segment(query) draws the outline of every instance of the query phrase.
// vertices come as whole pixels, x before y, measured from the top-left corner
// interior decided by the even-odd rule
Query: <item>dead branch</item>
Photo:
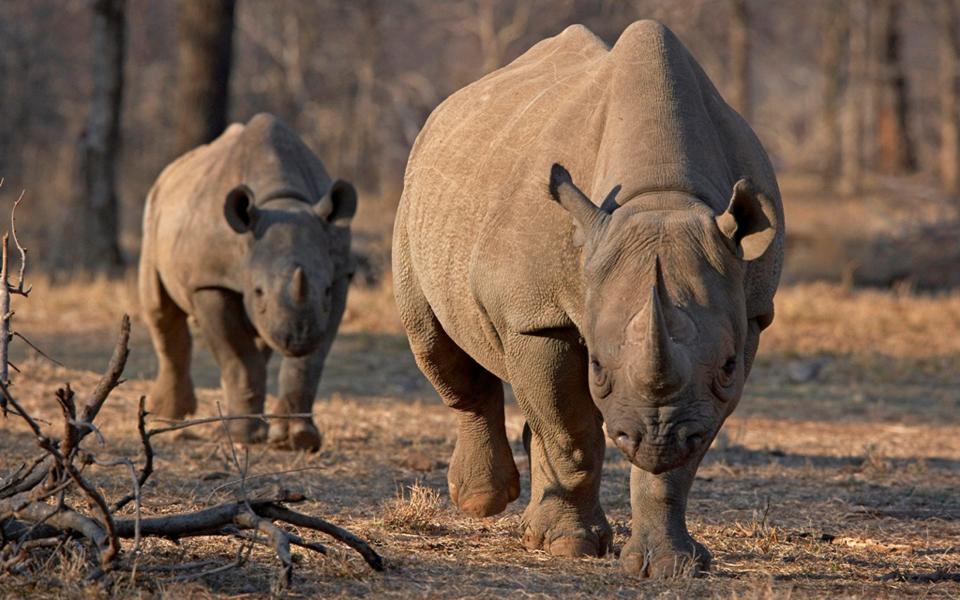
[[[23,190],[11,209],[11,228],[14,244],[20,254],[20,267],[18,281],[16,286],[10,285],[9,268],[8,243],[9,237],[6,231],[2,237],[2,250],[0,250],[0,384],[9,385],[9,366],[19,373],[21,371],[9,362],[9,343],[13,335],[12,326],[11,296],[16,293],[25,297],[29,295],[31,288],[24,288],[25,274],[27,265],[26,250],[19,242],[16,231],[16,210],[23,198],[25,192]],[[5,417],[7,413],[7,394],[5,389],[3,395],[0,395],[0,411]]]
[[[138,432],[144,452],[144,465],[137,478],[134,492],[123,497],[115,502],[111,509],[114,513],[118,512],[132,500],[137,500],[138,504],[136,512],[139,516],[140,511],[139,502],[139,494],[148,479],[153,472],[153,466],[154,454],[150,439],[150,435],[147,434],[145,422],[147,412],[145,406],[146,396],[141,396],[139,400],[138,411]]]
[[[295,413],[291,414],[259,414],[237,415],[226,415],[211,417],[203,417],[192,419],[182,420],[178,420],[170,426],[153,428],[147,432],[149,437],[159,434],[180,430],[204,424],[227,422],[237,420],[245,420],[254,419],[258,420],[279,419],[287,419],[308,418],[312,417],[312,413]],[[163,421],[175,421],[172,419],[156,418],[152,420]]]
[[[3,233],[0,252],[0,381],[5,387],[9,382],[9,374],[8,370],[9,360],[9,346],[11,322],[12,315],[10,310],[11,302],[11,295],[8,280],[8,235]],[[0,408],[6,417],[8,400],[5,389],[0,401]]]
[[[14,244],[20,255],[20,261],[17,285],[15,287],[9,286],[10,293],[28,297],[32,289],[32,285],[24,288],[26,268],[27,268],[27,249],[20,244],[17,234],[16,227],[16,210],[24,198],[25,190],[23,190],[18,198],[14,203],[11,213],[11,233]]]
[[[81,416],[82,420],[91,423],[96,417],[110,393],[118,386],[129,355],[130,317],[124,313],[122,317],[119,334],[107,370],[101,378],[93,392],[86,402]]]
[[[78,445],[89,433],[97,430],[93,422],[106,399],[119,383],[129,354],[130,319],[128,315],[123,315],[116,344],[106,371],[99,381],[93,393],[84,405],[80,420],[76,425],[77,435],[74,445]],[[29,470],[19,481],[13,480],[5,484],[0,490],[0,499],[31,489],[44,480],[56,465],[55,460],[49,456]],[[28,423],[38,436],[40,430],[37,420],[26,414],[17,414]],[[2,402],[11,397],[4,381],[0,381],[0,391],[2,391]],[[65,387],[64,393],[69,392],[69,385]],[[0,296],[4,290],[0,285]]]
[[[266,498],[247,498],[244,486],[248,463],[241,460],[231,442],[232,460],[240,475],[241,494],[238,500],[199,510],[153,517],[142,516],[142,491],[155,470],[152,436],[218,420],[226,430],[227,415],[214,419],[203,419],[147,430],[145,398],[139,400],[137,428],[143,451],[143,465],[139,471],[129,458],[99,459],[94,452],[81,446],[85,438],[93,432],[101,447],[107,443],[94,421],[112,391],[119,384],[128,354],[130,319],[124,315],[114,352],[106,371],[81,408],[69,384],[55,393],[62,417],[57,439],[46,432],[42,421],[32,416],[11,394],[2,381],[0,388],[9,404],[10,412],[24,420],[44,455],[14,471],[0,489],[0,573],[24,573],[36,551],[60,547],[69,539],[90,548],[95,563],[85,579],[98,580],[117,570],[136,570],[136,560],[126,559],[121,540],[134,540],[131,555],[137,556],[142,538],[157,537],[173,541],[198,536],[231,536],[272,547],[280,563],[276,587],[283,589],[291,582],[294,562],[291,547],[296,546],[325,555],[327,547],[287,530],[288,526],[325,534],[357,551],[374,571],[384,570],[382,558],[364,541],[349,532],[318,517],[302,514],[284,505],[305,501],[304,495],[280,489]],[[111,504],[84,468],[88,465],[125,466],[130,474],[131,492]],[[242,546],[236,562],[208,571],[171,579],[193,578],[239,566],[246,560]],[[136,502],[133,518],[118,518],[116,514],[132,501]],[[67,503],[67,498],[86,500],[87,509],[81,507],[82,502]],[[266,418],[252,415],[233,418]]]
[[[19,338],[41,356],[59,367],[64,367],[64,364],[48,355],[31,341],[19,332],[15,331],[11,335]]]

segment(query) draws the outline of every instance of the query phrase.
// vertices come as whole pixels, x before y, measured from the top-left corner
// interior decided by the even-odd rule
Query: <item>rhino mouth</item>
[[[641,428],[629,434],[621,430],[611,430],[610,437],[628,460],[635,466],[653,474],[660,474],[683,466],[701,454],[711,437],[706,429],[683,430],[666,436],[657,436],[647,435],[648,429]]]
[[[285,344],[278,349],[283,356],[293,358],[299,358],[313,353],[319,348],[320,344],[319,342],[313,343],[300,343],[294,342]]]
[[[656,475],[670,471],[683,466],[691,460],[694,454],[694,449],[679,451],[671,450],[661,451],[656,450],[650,451],[639,451],[631,457],[627,457],[633,465],[643,470]]]
[[[303,327],[290,331],[277,332],[263,337],[272,349],[285,357],[298,358],[311,354],[320,348],[324,339],[323,335],[307,327]]]

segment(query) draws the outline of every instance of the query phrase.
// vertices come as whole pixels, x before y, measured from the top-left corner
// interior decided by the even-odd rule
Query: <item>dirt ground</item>
[[[777,324],[769,331],[743,401],[709,453],[696,481],[689,506],[690,528],[715,554],[714,571],[704,579],[650,583],[619,573],[615,559],[569,560],[523,550],[518,538],[525,495],[499,517],[476,521],[458,515],[445,496],[445,467],[455,440],[455,420],[419,374],[389,312],[388,289],[361,290],[351,302],[351,317],[335,346],[314,412],[326,435],[323,451],[312,455],[251,447],[248,488],[251,496],[281,484],[313,499],[300,509],[327,517],[371,539],[390,565],[384,574],[373,573],[349,551],[322,558],[303,555],[289,596],[452,597],[636,597],[867,597],[913,595],[948,597],[960,596],[960,452],[960,296],[858,291],[819,284],[787,287],[779,295]],[[129,285],[104,282],[51,286],[40,282],[29,300],[16,305],[18,328],[67,367],[54,367],[18,342],[14,394],[36,415],[55,418],[54,390],[68,380],[78,391],[90,390],[109,356],[118,314],[133,307]],[[155,515],[233,499],[239,485],[218,425],[170,435],[157,443],[158,471],[145,491],[144,511]],[[244,566],[183,582],[172,574],[143,573],[119,581],[112,593],[124,598],[152,591],[168,597],[269,596],[276,563],[270,552],[258,550]],[[136,320],[127,380],[109,400],[99,420],[111,454],[137,456],[135,425],[136,399],[146,391],[155,363],[144,329]],[[158,540],[146,544],[140,565],[210,560],[211,568],[234,561],[241,541],[196,538],[178,545]],[[80,565],[51,561],[30,578],[4,578],[3,595],[87,597],[92,591],[79,584]],[[602,499],[620,548],[629,534],[628,465],[612,446],[607,453]],[[0,423],[3,474],[37,452],[24,427],[10,419]],[[218,370],[201,342],[194,369],[203,415],[216,415]],[[528,469],[519,439],[523,421],[514,403],[508,407],[508,428],[523,477]],[[102,470],[95,475],[112,497],[126,493],[124,473]],[[369,312],[380,306],[382,322],[371,327]]]
[[[301,555],[289,597],[593,597],[722,598],[960,596],[960,292],[919,296],[903,285],[895,291],[856,290],[839,283],[795,283],[806,278],[789,274],[778,296],[776,324],[764,335],[760,355],[741,403],[708,454],[693,489],[688,510],[690,530],[714,553],[714,569],[707,577],[655,583],[622,574],[614,558],[571,560],[525,551],[520,544],[520,515],[528,497],[528,467],[520,442],[523,420],[514,402],[508,405],[508,429],[526,490],[501,516],[475,521],[459,515],[446,497],[446,468],[455,440],[455,420],[415,368],[392,307],[388,274],[377,287],[352,290],[346,323],[330,357],[314,412],[325,434],[324,448],[314,455],[250,447],[248,493],[255,496],[280,484],[311,498],[300,510],[325,517],[371,540],[388,562],[386,573],[373,573],[349,550],[325,556]],[[15,327],[65,366],[53,366],[15,339],[14,395],[35,414],[52,420],[58,413],[53,391],[67,381],[82,392],[91,389],[110,354],[120,313],[137,311],[131,280],[54,284],[38,276],[30,300],[15,298]],[[257,549],[245,564],[212,574],[141,572],[120,577],[111,591],[84,586],[81,557],[37,563],[29,576],[0,578],[0,597],[81,597],[269,597],[277,563],[270,551]],[[144,491],[144,513],[159,514],[198,508],[235,498],[240,484],[218,424],[172,434],[156,441],[157,471]],[[108,401],[98,421],[108,445],[100,454],[138,456],[135,416],[138,396],[145,393],[156,366],[145,330],[135,318],[127,380]],[[207,561],[205,571],[231,564],[243,542],[234,539],[196,538],[177,545],[162,540],[145,543],[139,566]],[[629,535],[628,464],[609,446],[601,498],[621,548]],[[20,422],[0,419],[0,478],[37,453],[33,440]],[[217,414],[218,370],[200,340],[194,367],[202,417]],[[90,467],[111,499],[128,492],[124,472]],[[824,232],[828,222],[817,208],[795,220],[798,231]],[[385,243],[361,226],[358,237],[382,261]]]

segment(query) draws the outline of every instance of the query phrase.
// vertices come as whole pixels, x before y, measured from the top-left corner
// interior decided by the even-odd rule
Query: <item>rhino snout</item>
[[[311,336],[309,337],[296,334],[289,334],[281,341],[284,354],[293,357],[301,357],[312,353],[319,347],[322,341],[322,336]]]
[[[682,466],[700,451],[709,438],[709,429],[701,425],[690,423],[685,423],[675,426],[668,423],[659,425],[642,423],[634,424],[621,424],[610,429],[610,437],[629,461],[636,466],[646,471],[657,474]]]

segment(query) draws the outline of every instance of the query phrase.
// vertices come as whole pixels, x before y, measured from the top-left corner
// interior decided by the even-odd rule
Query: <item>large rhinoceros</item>
[[[580,25],[535,46],[512,63],[452,95],[431,114],[411,153],[394,233],[393,264],[397,303],[418,365],[459,418],[459,432],[448,475],[450,495],[465,513],[482,516],[498,513],[519,494],[519,478],[505,430],[501,379],[511,384],[529,427],[532,491],[523,519],[523,544],[559,555],[602,555],[611,548],[611,532],[598,498],[605,447],[602,426],[631,463],[632,536],[620,555],[626,570],[650,576],[707,569],[711,555],[688,534],[685,517],[687,495],[702,457],[740,397],[763,330],[772,322],[783,251],[783,216],[777,182],[767,156],[750,127],[725,102],[681,42],[659,22],[640,21],[627,28],[612,49]]]
[[[159,374],[148,396],[151,413],[179,419],[197,409],[190,373],[191,339],[186,317],[193,316],[219,364],[228,414],[255,414],[263,412],[267,376],[266,367],[272,349],[282,354],[278,413],[310,413],[323,366],[343,314],[351,270],[349,225],[358,201],[352,184],[331,180],[319,159],[280,119],[261,113],[245,124],[232,124],[219,138],[180,157],[163,171],[149,193],[145,209],[139,283],[141,306],[158,356]],[[318,449],[322,436],[310,418],[272,421],[267,438],[273,443],[299,449]],[[232,433],[242,441],[260,441],[265,429],[257,420],[231,420]]]

